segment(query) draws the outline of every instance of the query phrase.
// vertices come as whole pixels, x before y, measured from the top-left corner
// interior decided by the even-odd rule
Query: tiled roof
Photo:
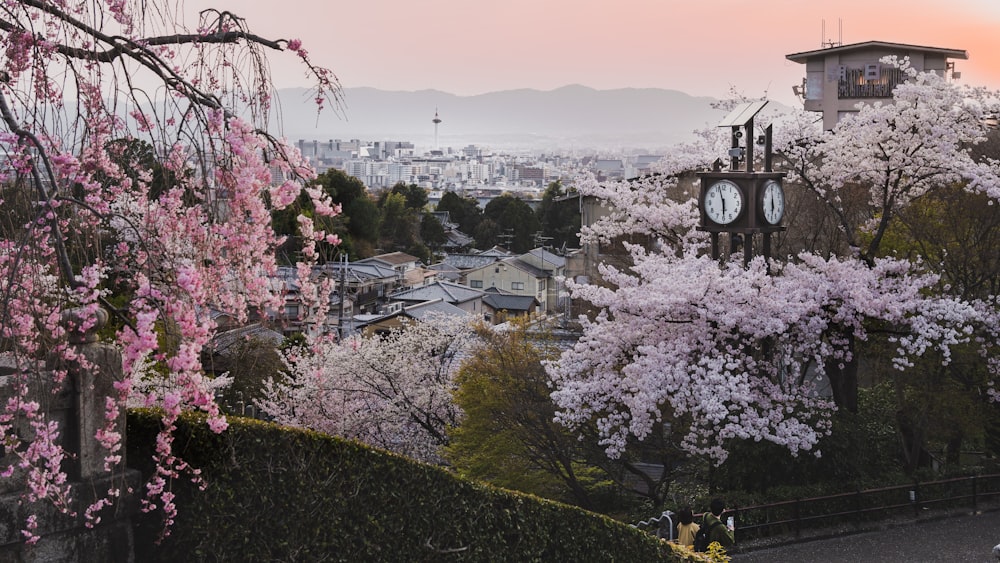
[[[444,263],[455,267],[461,270],[469,270],[479,268],[493,263],[501,259],[502,256],[493,255],[471,254],[449,254],[443,260]]]
[[[363,263],[376,260],[395,265],[397,265],[419,261],[417,257],[401,252],[393,252],[391,253],[383,254],[359,261]]]
[[[550,272],[537,267],[529,263],[518,257],[514,257],[502,261],[503,263],[524,271],[537,278],[545,278],[549,276]]]
[[[352,281],[361,282],[376,279],[386,279],[390,280],[395,279],[397,274],[395,270],[388,266],[380,264],[376,262],[359,262],[347,263],[344,274],[347,281]],[[334,279],[338,280],[340,279],[342,264],[334,262],[335,263],[328,263],[318,267],[318,271],[324,273]]]
[[[536,248],[529,251],[528,254],[540,261],[544,268],[548,268],[551,267],[556,269],[565,267],[566,261],[564,257],[555,254],[548,251],[543,248]]]
[[[439,281],[428,285],[409,289],[390,295],[391,299],[397,301],[430,301],[436,299],[441,299],[449,303],[462,303],[483,297],[483,291],[450,282]]]
[[[421,321],[431,314],[444,314],[458,316],[464,316],[469,314],[469,313],[449,303],[439,300],[415,304],[404,308],[403,313],[408,316]]]
[[[443,263],[440,263],[429,266],[427,269],[436,273],[438,279],[449,281],[455,281],[461,279],[461,271],[453,266]]]
[[[284,338],[282,334],[264,327],[258,324],[253,324],[222,332],[216,334],[208,345],[214,354],[225,354],[231,350],[237,343],[253,340],[259,340],[270,343],[276,346],[280,345]]]
[[[493,293],[489,293],[483,297],[483,303],[490,306],[495,310],[522,311],[530,311],[533,306],[538,306],[538,302],[533,296],[514,295]]]
[[[478,254],[484,256],[509,257],[513,254],[507,250],[499,246],[495,246],[491,248],[483,251]]]

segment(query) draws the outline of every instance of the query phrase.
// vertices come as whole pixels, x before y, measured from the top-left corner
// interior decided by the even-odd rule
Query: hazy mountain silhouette
[[[460,96],[434,90],[410,91],[387,91],[370,88],[345,88],[344,103],[338,115],[328,111],[318,117],[310,92],[305,89],[283,89],[278,91],[282,111],[284,135],[290,139],[317,139],[408,140],[428,149],[433,142],[434,128],[432,121],[436,110],[442,121],[439,127],[439,145],[460,147],[470,143],[482,144],[500,148],[657,149],[690,139],[692,131],[718,122],[725,112],[711,108],[714,98],[692,96],[675,90],[633,88],[609,90],[597,90],[577,84],[548,91],[525,89],[502,91],[470,96]]]

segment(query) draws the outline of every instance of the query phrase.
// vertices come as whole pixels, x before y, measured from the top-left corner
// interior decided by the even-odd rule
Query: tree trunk
[[[961,432],[957,432],[949,437],[946,446],[946,463],[951,466],[956,467],[960,465],[961,448],[963,441],[963,436]]]
[[[842,335],[848,340],[848,349],[851,354],[851,361],[831,360],[826,363],[826,372],[829,379],[834,401],[838,408],[853,413],[858,413],[858,371],[859,363],[855,340],[853,334]]]

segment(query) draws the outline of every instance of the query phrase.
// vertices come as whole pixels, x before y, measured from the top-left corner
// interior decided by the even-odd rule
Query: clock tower
[[[748,265],[755,252],[756,236],[761,236],[761,254],[769,261],[771,257],[771,234],[785,230],[782,224],[785,207],[782,181],[785,174],[771,171],[772,129],[770,125],[759,138],[754,138],[754,118],[768,101],[757,101],[738,106],[719,123],[719,127],[730,127],[732,134],[732,143],[729,152],[729,170],[722,170],[722,160],[717,160],[713,171],[698,173],[701,183],[699,200],[700,220],[699,229],[710,233],[713,259],[720,258],[719,233],[730,233],[730,251],[741,238],[744,250],[744,264]],[[754,144],[764,145],[764,171],[754,171]]]

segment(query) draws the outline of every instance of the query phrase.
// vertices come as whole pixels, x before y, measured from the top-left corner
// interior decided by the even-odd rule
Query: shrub
[[[178,423],[174,445],[185,460],[201,470],[208,487],[203,491],[182,480],[172,483],[179,512],[170,535],[157,545],[155,540],[163,522],[152,513],[141,516],[136,528],[137,560],[146,561],[519,561],[666,561],[703,560],[622,523],[577,508],[460,479],[442,469],[331,436],[247,419],[231,418],[229,430],[213,435],[199,415],[185,415]],[[128,416],[128,460],[147,477],[154,468],[151,457],[161,418],[154,411],[134,410]]]

